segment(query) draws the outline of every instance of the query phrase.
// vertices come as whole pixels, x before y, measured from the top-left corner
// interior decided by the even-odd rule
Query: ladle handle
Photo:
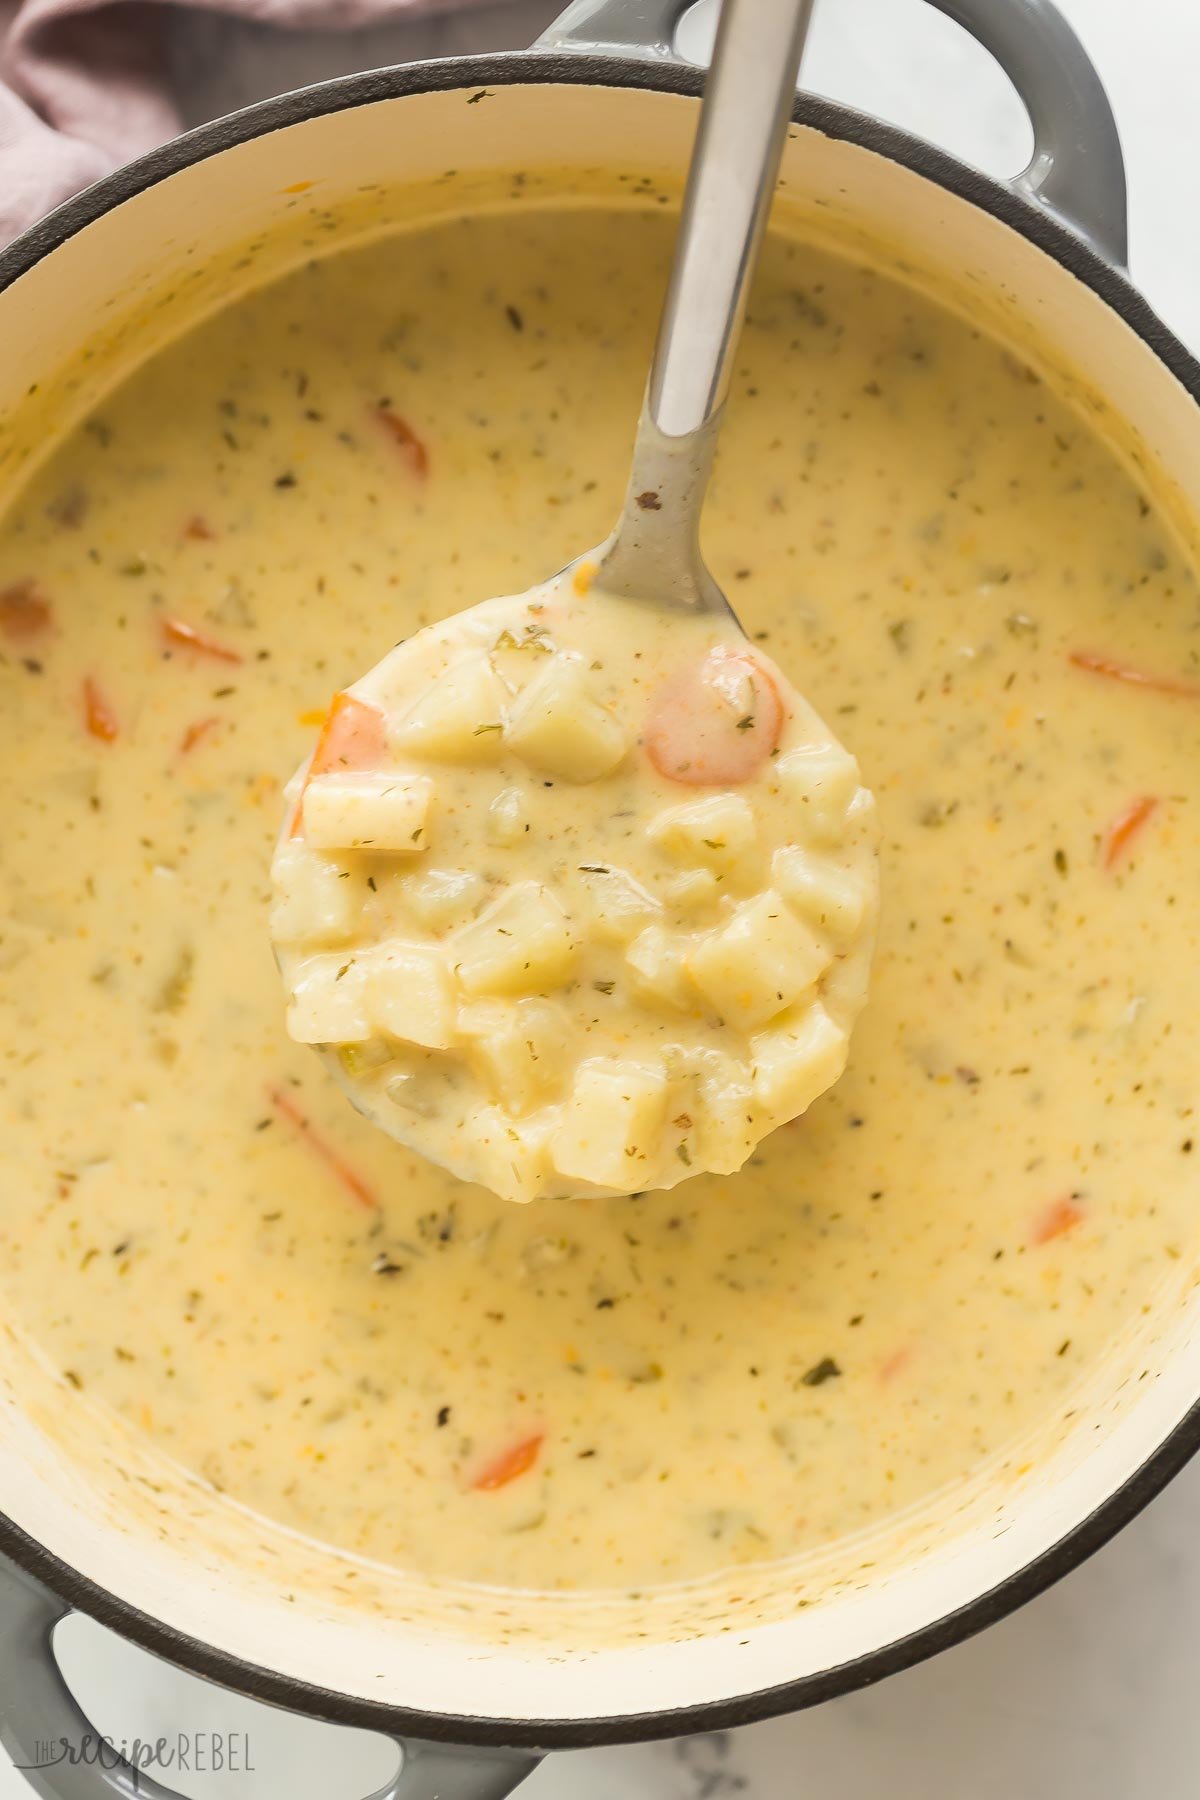
[[[674,257],[645,398],[645,416],[668,438],[681,438],[703,429],[717,414],[727,393],[747,295],[776,182],[813,0],[723,0],[711,72],[697,132]]]
[[[813,0],[723,0],[714,53],[690,168],[673,263],[641,416],[625,510],[604,560],[604,583],[612,591],[688,605],[711,604],[716,591],[699,564],[698,519],[715,446],[716,429],[729,385],[748,292],[775,187]]]

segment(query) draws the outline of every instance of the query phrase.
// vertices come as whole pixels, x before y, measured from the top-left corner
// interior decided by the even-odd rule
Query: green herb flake
[[[832,1379],[840,1377],[842,1372],[839,1366],[832,1357],[826,1356],[805,1372],[801,1379],[802,1385],[809,1387],[818,1387]]]

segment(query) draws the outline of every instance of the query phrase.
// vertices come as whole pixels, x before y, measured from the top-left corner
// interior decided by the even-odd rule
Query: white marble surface
[[[810,1712],[730,1734],[551,1758],[520,1792],[538,1800],[873,1800],[1055,1800],[1194,1800],[1200,1788],[1200,1546],[1194,1524],[1200,1504],[1200,1464],[1186,1473],[1107,1550],[1022,1612],[969,1643],[874,1689]],[[1114,101],[1129,161],[1134,274],[1157,308],[1187,342],[1200,348],[1200,114],[1194,104],[1195,71],[1200,61],[1200,5],[1184,0],[1060,0],[1092,54]],[[249,1729],[255,1774],[179,1778],[180,1789],[207,1800],[354,1800],[386,1778],[395,1758],[379,1740],[284,1718],[181,1677],[80,1619],[60,1633],[64,1664],[100,1726],[115,1736]],[[823,0],[805,84],[897,120],[999,174],[1018,166],[1029,135],[1020,108],[987,58],[918,0]],[[326,75],[415,57],[523,44],[553,13],[546,0],[516,0],[484,12],[338,38],[312,33],[291,37],[206,15],[177,23],[174,55],[190,122]],[[0,1762],[0,1797],[28,1792],[17,1773]],[[701,20],[687,44],[704,42]]]

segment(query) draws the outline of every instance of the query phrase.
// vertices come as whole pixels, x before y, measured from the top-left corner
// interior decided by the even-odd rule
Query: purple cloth
[[[180,119],[169,88],[166,38],[167,18],[163,0],[0,0],[0,243],[5,242],[71,194],[180,130]],[[192,0],[196,3],[273,24],[340,30],[451,9],[460,0]]]

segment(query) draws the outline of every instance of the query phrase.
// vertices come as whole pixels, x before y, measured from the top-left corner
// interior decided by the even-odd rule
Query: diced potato
[[[462,924],[476,912],[487,894],[487,882],[475,871],[429,867],[404,877],[400,884],[404,907],[419,924],[434,933],[450,930]]]
[[[578,949],[566,913],[551,893],[538,882],[528,881],[514,885],[473,923],[457,933],[452,942],[451,961],[466,992],[471,995],[533,993],[560,985],[571,976]]]
[[[370,771],[337,773],[314,777],[306,788],[303,806],[303,840],[316,849],[358,849],[409,854],[421,853],[428,845],[428,821],[433,785],[427,778]]]
[[[457,1032],[469,1041],[472,1061],[488,1093],[495,1096],[510,1115],[521,1115],[544,1103],[560,1082],[564,1048],[571,1032],[567,1016],[558,1004],[542,998],[527,998],[514,1001],[491,1000],[477,1001],[458,1009]]]
[[[695,982],[727,1024],[741,1031],[751,1031],[782,1012],[813,985],[831,959],[830,948],[794,915],[776,890],[769,889],[738,906],[726,924],[703,938],[688,960],[688,968]]]
[[[794,844],[776,849],[771,864],[773,884],[796,913],[839,946],[851,942],[860,930],[871,897],[866,884],[859,876]]]
[[[755,1097],[765,1112],[778,1124],[798,1116],[840,1077],[847,1059],[848,1039],[819,1002],[814,1002],[778,1020],[770,1029],[754,1036],[751,1041],[754,1070]]]
[[[592,781],[614,769],[628,749],[625,732],[614,716],[596,699],[582,658],[574,654],[557,654],[530,680],[512,709],[507,742],[526,762],[541,770],[578,782]]]
[[[754,1115],[754,1093],[737,1066],[733,1064],[724,1078],[714,1078],[701,1082],[695,1104],[698,1134],[698,1149],[693,1152],[693,1161],[699,1161],[703,1168],[721,1174],[731,1174],[741,1167],[757,1143],[759,1131]]]
[[[366,1006],[374,1025],[391,1037],[429,1049],[447,1050],[454,1040],[456,1003],[451,978],[444,958],[438,951],[418,946],[391,943],[373,955],[366,983]]]
[[[671,878],[665,885],[663,891],[667,904],[683,912],[696,912],[715,903],[722,890],[715,875],[708,869],[696,868],[683,871]]]
[[[634,974],[634,985],[640,997],[686,1010],[694,1005],[697,997],[688,974],[687,959],[693,940],[672,933],[656,923],[643,930],[626,951],[626,960]]]
[[[730,793],[718,793],[666,809],[652,818],[646,829],[649,839],[679,861],[697,862],[719,870],[729,869],[748,856],[757,841],[757,827],[754,812],[743,796]]]
[[[445,670],[396,726],[390,738],[393,744],[404,751],[433,759],[460,762],[484,762],[496,760],[502,750],[507,693],[486,654],[472,651]]]
[[[287,1018],[288,1031],[293,1040],[303,1043],[339,1043],[362,1042],[376,1035],[365,1002],[366,968],[357,958],[340,954],[318,954],[301,961],[292,982]]]
[[[638,1188],[660,1157],[668,1088],[662,1064],[598,1057],[583,1060],[578,1066],[572,1091],[562,1108],[550,1143],[554,1166],[566,1177],[626,1191]]]
[[[497,1106],[483,1106],[473,1112],[468,1128],[476,1153],[480,1180],[501,1198],[522,1204],[532,1200],[544,1187],[551,1172],[548,1151],[548,1123],[542,1118],[514,1120]]]
[[[837,745],[799,745],[781,755],[774,766],[774,774],[780,788],[794,805],[796,834],[821,844],[831,845],[844,841],[847,835],[847,814],[860,789],[861,779],[856,760]]]
[[[364,876],[343,862],[315,853],[300,839],[291,839],[278,846],[273,863],[274,904],[270,916],[270,932],[274,942],[329,944],[347,941],[356,935],[366,892]]]
[[[727,1052],[693,1042],[666,1044],[662,1052],[668,1078],[681,1086],[686,1096],[672,1123],[678,1124],[681,1116],[690,1120],[687,1135],[693,1167],[729,1174],[741,1166],[761,1135],[749,1072],[744,1062]]]
[[[850,953],[835,960],[822,978],[821,987],[822,997],[827,1010],[838,1021],[853,1021],[865,1006],[868,995],[870,979],[870,960],[867,954]]]
[[[488,842],[495,846],[505,848],[513,846],[530,833],[531,827],[527,798],[520,788],[509,787],[497,794],[489,807],[485,829]]]
[[[648,923],[661,915],[661,908],[655,898],[624,870],[618,867],[595,865],[579,868],[579,874],[588,898],[587,923],[589,935],[600,942],[625,945]]]

